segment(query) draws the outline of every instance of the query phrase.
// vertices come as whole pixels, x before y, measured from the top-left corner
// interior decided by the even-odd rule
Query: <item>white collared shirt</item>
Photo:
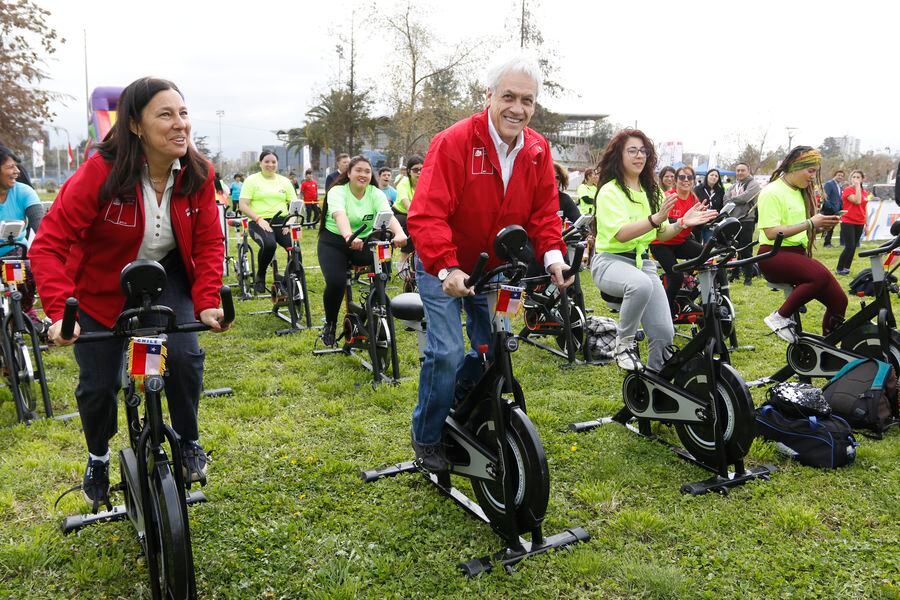
[[[180,168],[180,162],[176,159],[171,165],[168,178],[161,202],[157,203],[157,196],[149,177],[149,165],[144,165],[142,176],[142,190],[145,222],[143,238],[137,258],[159,261],[171,251],[176,248],[176,242],[172,226],[170,211],[171,198],[176,175]]]
[[[490,115],[488,116],[489,133],[496,149],[500,165],[505,194],[512,174],[517,154],[521,151],[524,146],[524,131],[520,133],[517,137],[515,145],[510,152],[509,145],[502,140],[494,125]],[[543,258],[545,269],[552,264],[564,262],[562,254],[558,249],[553,249],[546,252]]]
[[[517,137],[515,145],[510,152],[510,146],[501,139],[489,114],[488,119],[489,133],[496,149],[500,165],[505,194],[508,184],[512,174],[516,157],[519,152],[524,146],[524,132],[520,132]]]

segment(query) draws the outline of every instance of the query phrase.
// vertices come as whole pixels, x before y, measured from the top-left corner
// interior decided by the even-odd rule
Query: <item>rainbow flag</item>
[[[26,279],[27,269],[26,261],[22,260],[4,260],[3,263],[3,272],[2,270],[3,281],[10,284],[17,284],[24,283]]]
[[[160,338],[146,338],[139,337],[130,339],[128,353],[128,367],[130,375],[137,378],[141,378],[150,375],[163,375],[165,371],[165,363],[167,351],[164,340]]]
[[[513,316],[517,315],[522,305],[522,299],[525,288],[505,285],[501,285],[498,291],[495,308],[495,312],[499,314],[504,314],[507,316]]]

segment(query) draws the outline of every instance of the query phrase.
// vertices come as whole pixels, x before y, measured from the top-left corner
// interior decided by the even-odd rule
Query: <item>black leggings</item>
[[[703,246],[692,238],[688,238],[679,245],[652,244],[650,248],[653,256],[663,269],[666,276],[665,292],[669,303],[670,311],[674,317],[676,313],[675,298],[684,280],[684,274],[680,272],[674,272],[673,268],[678,259],[689,259],[699,256]]]
[[[841,222],[840,238],[844,248],[839,258],[837,266],[838,270],[845,269],[849,270],[855,256],[856,249],[858,248],[860,239],[863,233],[864,225],[860,224],[851,224]]]
[[[352,250],[342,236],[333,233],[326,229],[319,231],[317,250],[319,263],[325,282],[325,289],[323,295],[323,304],[327,323],[336,323],[341,304],[346,288],[346,274],[349,262],[357,266],[364,266],[373,264],[373,255],[365,246],[363,250]]]
[[[274,256],[278,244],[286,248],[291,246],[292,242],[289,232],[285,234],[280,226],[272,227],[273,231],[271,232],[264,231],[256,222],[249,223],[249,231],[252,238],[260,247],[257,263],[257,278],[260,280],[265,280],[266,272]],[[271,219],[265,219],[271,225]]]

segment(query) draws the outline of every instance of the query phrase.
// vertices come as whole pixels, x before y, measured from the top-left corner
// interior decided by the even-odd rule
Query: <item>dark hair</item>
[[[774,171],[770,178],[770,183],[775,181],[780,178],[789,171],[790,166],[803,154],[814,149],[809,146],[797,146],[791,150]],[[804,199],[807,219],[811,218],[816,212],[815,188],[821,188],[820,168],[816,173],[815,183],[811,182],[809,186],[801,190],[801,194]],[[811,255],[812,247],[814,245],[815,231],[808,234],[810,243],[807,250],[807,254]]]
[[[628,139],[632,137],[640,139],[647,150],[646,163],[639,176],[639,182],[646,194],[652,213],[658,212],[660,203],[660,191],[654,176],[657,160],[657,155],[652,142],[642,131],[635,129],[626,129],[616,134],[609,142],[603,152],[598,168],[600,175],[599,187],[614,180],[630,200],[634,202],[624,178],[625,174],[621,157]]]
[[[261,162],[266,156],[271,155],[275,156],[277,162],[278,158],[277,155],[274,151],[268,150],[263,150],[260,154],[257,162]]]
[[[243,174],[239,173],[235,173],[233,177],[233,179],[235,179],[239,178],[243,179]]]
[[[742,165],[746,166],[751,175],[753,174],[752,168],[751,167],[748,162],[740,161],[735,164],[735,170],[738,166]]]
[[[313,173],[313,171],[311,168],[307,168],[304,173],[305,175],[309,175]]]
[[[350,162],[346,171],[338,176],[329,190],[348,183],[350,171],[354,168],[355,165],[361,162],[365,162],[371,167],[371,163],[369,159],[362,155],[358,155],[350,159]],[[322,206],[322,217],[320,221],[319,231],[323,231],[325,228],[325,223],[328,212],[328,204],[327,193]],[[371,179],[370,180],[369,185],[374,185]]]
[[[696,173],[692,167],[688,165],[684,165],[676,170],[678,171],[673,170],[677,179],[678,174],[689,171],[691,175],[692,179],[696,177]],[[693,180],[692,183],[693,185]]]
[[[856,170],[851,171],[850,175],[851,179],[853,175],[857,173],[859,173],[862,178],[865,179],[865,176],[863,171],[858,169],[854,169]]]
[[[569,181],[569,177],[567,169],[559,163],[555,162],[553,164],[558,190],[562,191],[568,188]]]
[[[719,170],[715,168],[709,169],[704,177],[703,187],[710,188],[709,181],[709,173],[716,172],[718,176],[716,184],[711,188],[715,190],[724,192],[724,186],[722,180],[723,179]]]
[[[407,172],[415,166],[423,163],[423,158],[419,155],[411,155],[407,160],[405,165]]]
[[[588,185],[588,180],[595,172],[595,170],[591,168],[588,168],[584,170],[582,182],[586,185]]]
[[[143,110],[158,93],[172,89],[183,98],[183,95],[172,81],[150,77],[144,77],[133,82],[124,89],[118,101],[116,122],[102,142],[95,146],[101,157],[113,166],[98,195],[102,201],[118,197],[126,201],[136,200],[135,188],[142,176],[144,161],[144,152],[141,139],[131,129],[131,123],[140,123]],[[191,195],[200,189],[209,174],[210,166],[201,154],[189,142],[186,154],[180,159],[181,171],[176,181],[177,193],[184,195]]]
[[[392,171],[392,169],[388,167],[383,167],[378,170],[378,174],[379,176],[386,172],[391,173]]]
[[[345,153],[340,153],[335,157],[335,161],[336,163],[341,160],[345,158],[350,158],[349,154]]]
[[[677,176],[676,170],[671,166],[665,166],[659,171],[658,176],[659,183],[662,184],[662,180],[666,173],[671,172],[673,176]]]
[[[0,165],[4,164],[10,157],[14,162],[18,163],[19,161],[18,157],[8,148],[4,146],[0,146]]]
[[[842,168],[838,168],[833,172],[832,177],[836,176],[839,173],[845,174],[845,170]]]

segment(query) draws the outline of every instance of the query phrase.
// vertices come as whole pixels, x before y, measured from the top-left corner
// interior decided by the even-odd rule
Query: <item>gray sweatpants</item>
[[[633,337],[641,324],[649,341],[649,354],[648,365],[651,369],[659,370],[664,363],[666,356],[666,347],[673,343],[674,335],[674,328],[665,291],[658,275],[656,262],[649,259],[643,260],[641,269],[637,268],[631,259],[608,253],[596,253],[591,264],[591,274],[596,286],[603,292],[623,298],[619,315],[618,334],[620,338]]]

